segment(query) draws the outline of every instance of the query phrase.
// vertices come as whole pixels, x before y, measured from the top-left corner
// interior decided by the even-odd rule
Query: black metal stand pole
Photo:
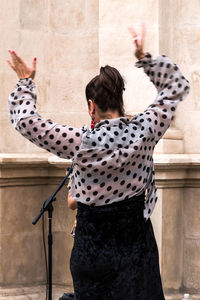
[[[48,243],[48,300],[52,300],[52,247],[53,243],[52,226],[52,220],[53,208],[52,204],[51,204],[48,209],[48,214],[49,226]]]
[[[52,227],[53,207],[52,202],[57,200],[56,199],[55,196],[58,192],[63,186],[67,180],[73,169],[72,166],[68,169],[68,172],[64,179],[53,194],[44,202],[42,207],[39,213],[36,217],[32,223],[34,225],[36,224],[45,211],[48,211],[49,226],[48,243],[48,300],[52,300],[52,248],[53,242]]]

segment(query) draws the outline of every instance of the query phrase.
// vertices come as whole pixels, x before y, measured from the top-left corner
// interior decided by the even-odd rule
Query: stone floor
[[[20,288],[4,289],[0,288],[0,300],[45,300],[46,298],[45,287],[43,286],[38,286],[40,287]],[[60,296],[61,297],[64,292],[69,292],[73,290],[71,288],[67,288],[62,286],[58,287],[59,286],[53,286],[53,291],[52,300],[58,300]]]
[[[178,294],[174,295],[168,295],[164,296],[166,297],[166,300],[182,300],[183,298],[183,294]],[[190,299],[193,300],[200,300],[200,294],[198,295],[190,295]]]
[[[21,287],[15,288],[10,289],[0,288],[0,300],[45,300],[45,287],[43,286],[38,286],[40,287],[35,287],[25,288]],[[58,300],[61,295],[65,292],[69,292],[73,290],[69,287],[61,286],[53,286],[53,295],[52,299],[54,300]],[[171,295],[166,295],[166,300],[182,300],[183,296],[183,294],[176,294]],[[200,300],[200,294],[198,295],[191,295],[191,300]]]

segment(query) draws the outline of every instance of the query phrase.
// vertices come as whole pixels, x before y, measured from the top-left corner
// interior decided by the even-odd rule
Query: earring
[[[93,130],[95,126],[94,116],[93,118],[92,116],[91,125],[91,129]]]

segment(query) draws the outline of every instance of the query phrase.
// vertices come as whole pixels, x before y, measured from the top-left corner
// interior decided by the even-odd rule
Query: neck
[[[106,112],[104,113],[100,113],[99,116],[99,121],[106,119],[120,118],[118,117],[120,117],[118,112]]]
[[[119,118],[120,116],[118,111],[106,111],[105,113],[103,112],[99,112],[96,114],[95,123],[97,123],[101,121],[102,120],[108,119],[112,119]]]

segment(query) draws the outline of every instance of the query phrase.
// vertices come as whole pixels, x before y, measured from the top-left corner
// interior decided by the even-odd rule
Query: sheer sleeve
[[[75,154],[75,152],[79,150],[82,138],[82,129],[75,128],[63,125],[57,124],[50,120],[44,119],[38,114],[36,106],[36,99],[35,86],[31,78],[23,79],[18,82],[15,90],[10,94],[8,106],[9,106],[9,114],[11,122],[17,131],[19,131],[23,136],[36,145],[48,151],[53,153],[59,157],[71,159]]]
[[[169,58],[163,55],[157,57],[154,61],[148,52],[144,58],[140,60],[136,63],[136,67],[140,68],[142,67],[149,78],[156,88],[158,93],[154,103],[149,106],[144,112],[135,116],[132,122],[140,123],[144,123],[150,135],[154,137],[155,145],[163,135],[170,125],[177,106],[180,101],[182,101],[189,92],[189,83],[182,74],[177,65],[171,62]]]

